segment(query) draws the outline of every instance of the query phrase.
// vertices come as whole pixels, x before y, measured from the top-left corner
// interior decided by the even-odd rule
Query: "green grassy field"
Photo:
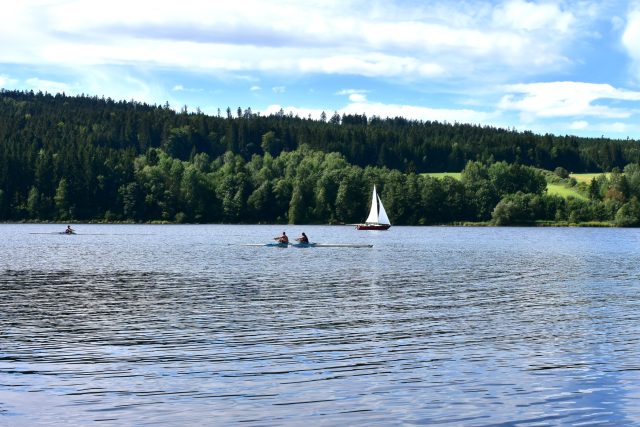
[[[442,172],[438,173],[425,173],[421,175],[430,176],[434,178],[441,179],[447,176],[451,177],[455,179],[460,180],[461,176],[461,172]]]
[[[603,174],[599,173],[578,173],[569,175],[574,178],[579,182],[590,183],[592,179]],[[444,178],[445,176],[449,176],[456,179],[460,179],[462,173],[458,172],[441,172],[437,173],[425,173],[421,175],[429,176],[440,179]],[[604,174],[608,176],[610,174]]]
[[[583,200],[587,200],[587,197],[580,193],[574,188],[566,186],[562,184],[553,184],[549,183],[547,186],[547,192],[551,195],[557,195],[565,198],[572,197]],[[422,175],[430,176],[439,179],[441,179],[447,176],[460,180],[461,176],[461,172],[443,172],[439,173],[425,173]],[[583,174],[570,174],[579,182],[591,183],[591,179],[599,175],[598,173],[585,173]]]
[[[571,187],[567,187],[561,184],[555,184],[547,183],[547,193],[550,195],[555,195],[560,196],[565,198],[572,197],[583,200],[587,200],[588,198]]]
[[[600,175],[602,175],[602,173],[580,173],[578,174],[570,174],[570,177],[572,177],[577,180],[576,181],[580,182],[584,182],[588,184],[590,183],[592,179]],[[610,175],[608,174],[604,174],[608,177]]]

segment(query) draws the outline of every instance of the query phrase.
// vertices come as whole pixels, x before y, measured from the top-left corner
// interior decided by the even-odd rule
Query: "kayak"
[[[291,243],[287,244],[283,243],[273,243],[261,244],[245,244],[242,246],[267,247],[278,247],[285,248],[289,246],[299,248],[318,248],[322,247],[345,248],[371,248],[374,246],[371,244],[338,244],[308,243]]]

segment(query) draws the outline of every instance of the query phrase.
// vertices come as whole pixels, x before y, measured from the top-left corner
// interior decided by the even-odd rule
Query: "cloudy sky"
[[[240,107],[263,113],[283,110],[304,116],[337,112],[490,125],[546,133],[640,139],[640,0],[493,1],[403,0],[252,0],[214,1],[114,0],[103,2],[68,0],[22,0],[3,3],[0,31],[0,88],[94,95],[159,104],[169,103],[174,109],[197,107],[209,114]]]

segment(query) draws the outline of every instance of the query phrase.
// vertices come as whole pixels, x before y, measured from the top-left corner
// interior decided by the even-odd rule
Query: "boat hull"
[[[316,245],[316,243],[305,243],[299,242],[297,243],[291,243],[290,246],[295,247],[302,248],[315,247]]]
[[[356,227],[357,230],[385,230],[389,229],[391,225],[389,224],[368,224],[364,223],[366,224],[357,224]]]
[[[275,247],[287,248],[290,245],[287,243],[278,242],[276,243],[269,243],[264,245],[264,246]]]

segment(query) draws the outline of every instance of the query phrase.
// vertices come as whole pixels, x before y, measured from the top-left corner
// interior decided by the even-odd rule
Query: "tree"
[[[367,212],[367,204],[366,199],[369,195],[370,188],[363,181],[357,169],[350,168],[344,171],[344,176],[339,186],[336,198],[336,219],[343,223],[353,223],[362,221]]]
[[[276,137],[275,132],[269,131],[262,135],[261,142],[261,147],[264,153],[268,153],[273,156],[277,156],[282,150],[282,144],[280,140]]]
[[[525,193],[519,193],[508,195],[499,201],[492,213],[492,223],[496,225],[501,225],[524,224],[532,222],[535,218],[535,215],[533,211],[533,206],[536,201],[536,195],[532,194],[523,194]]]
[[[36,219],[40,218],[42,205],[40,192],[38,190],[35,186],[32,186],[29,192],[27,200],[27,210],[31,218]]]
[[[640,164],[632,163],[634,164],[628,164],[624,169],[624,177],[626,178],[629,194],[638,198],[640,198]]]
[[[498,193],[501,196],[518,192],[528,193],[541,194],[545,191],[547,184],[544,175],[540,172],[530,167],[517,164],[509,164],[505,162],[497,162],[488,167],[488,174]]]
[[[226,117],[173,111],[167,103],[159,106],[94,97],[39,94],[4,90],[0,92],[0,219],[10,220],[61,218],[214,221],[279,221],[340,222],[349,217],[360,222],[367,209],[370,185],[378,183],[394,223],[436,223],[488,220],[499,201],[518,192],[526,194],[529,211],[538,219],[557,215],[559,219],[614,221],[619,211],[619,218],[628,218],[633,212],[632,197],[640,198],[640,149],[637,141],[545,135],[489,127],[381,117],[334,112],[328,122],[326,113],[316,121],[281,112],[266,116],[254,115],[249,106],[238,116],[228,107]],[[613,169],[610,179],[601,174],[588,187],[590,198],[586,203],[546,197],[544,177],[535,167],[543,167],[565,178],[569,170],[596,172]],[[418,175],[422,172],[458,170],[467,159],[476,159],[463,170],[462,182],[454,179],[432,180]],[[230,183],[228,195],[224,183]],[[226,150],[233,159],[228,162]]]
[[[637,197],[633,196],[630,201],[624,204],[620,208],[616,213],[615,218],[615,225],[622,227],[635,227],[640,226],[640,204]]]
[[[291,200],[289,204],[288,216],[288,220],[289,224],[296,224],[305,223],[306,219],[306,213],[304,203],[303,191],[300,185],[294,185]]]
[[[570,174],[569,173],[564,167],[559,166],[554,169],[554,174],[560,178],[562,179],[566,179],[569,178]]]
[[[163,145],[163,149],[168,155],[182,160],[186,160],[189,158],[193,148],[193,132],[190,126],[183,126],[178,128],[172,128],[169,132],[169,134]]]
[[[480,162],[469,161],[461,175],[461,181],[465,188],[465,195],[474,212],[473,219],[484,221],[490,219],[492,215],[492,211],[500,199],[495,177],[496,173],[494,170],[494,176],[490,176],[488,167]]]
[[[273,221],[277,216],[273,209],[273,195],[270,182],[265,180],[260,186],[255,189],[247,199],[247,206],[249,210],[249,219],[256,222],[265,221]]]
[[[120,187],[119,192],[122,202],[122,206],[124,218],[139,221],[144,219],[144,198],[139,185],[136,182],[132,182]]]
[[[71,207],[69,189],[67,181],[65,178],[62,178],[57,186],[54,198],[58,218],[65,220],[72,217],[72,211]]]
[[[0,219],[6,219],[8,218],[6,205],[5,204],[5,194],[4,190],[0,189]]]

